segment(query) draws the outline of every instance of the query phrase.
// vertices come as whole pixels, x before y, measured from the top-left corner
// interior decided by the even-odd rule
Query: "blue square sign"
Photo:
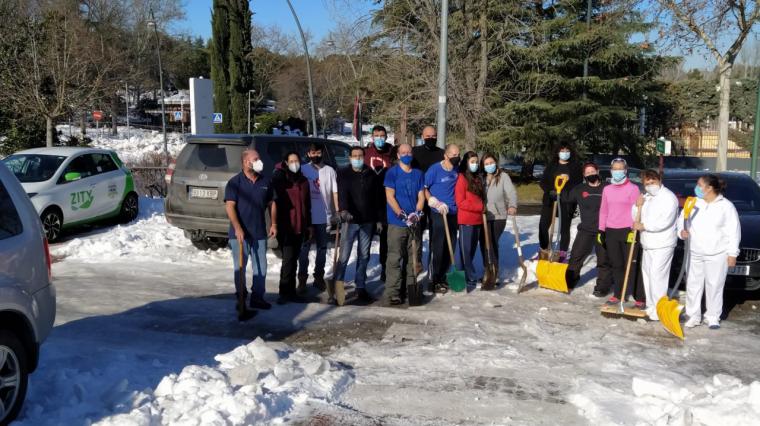
[[[215,112],[214,114],[213,112],[213,124],[221,124],[223,121],[222,113]]]
[[[182,120],[182,112],[180,111],[175,111],[174,114],[174,119],[178,121],[181,120]]]

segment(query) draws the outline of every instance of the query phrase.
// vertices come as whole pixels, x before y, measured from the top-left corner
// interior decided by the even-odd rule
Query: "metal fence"
[[[129,167],[132,172],[135,188],[139,195],[143,195],[153,197],[166,197],[167,189],[165,178],[167,167],[155,166],[153,167]]]

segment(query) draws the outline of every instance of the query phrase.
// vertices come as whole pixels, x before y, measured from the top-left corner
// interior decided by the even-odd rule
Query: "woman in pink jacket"
[[[607,251],[613,274],[613,294],[607,303],[613,305],[620,302],[628,254],[633,237],[632,229],[633,221],[631,214],[632,209],[640,195],[639,187],[627,178],[627,162],[621,158],[615,158],[611,164],[611,185],[606,186],[603,191],[599,215],[599,241]],[[630,279],[628,285],[625,297],[631,294],[634,286]],[[636,301],[635,308],[644,309],[643,302]]]

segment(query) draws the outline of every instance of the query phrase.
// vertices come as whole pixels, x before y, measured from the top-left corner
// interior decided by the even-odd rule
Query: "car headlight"
[[[29,193],[27,194],[29,198],[31,198],[37,195],[37,193]]]

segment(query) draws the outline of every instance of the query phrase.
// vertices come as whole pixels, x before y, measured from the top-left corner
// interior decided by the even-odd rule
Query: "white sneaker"
[[[646,313],[650,321],[659,321],[658,315],[657,314],[656,309],[651,309],[651,308],[646,310]]]
[[[685,327],[689,328],[693,328],[697,326],[701,325],[701,318],[697,317],[693,317],[688,319],[684,325]]]
[[[719,329],[720,327],[720,322],[719,320],[715,320],[707,319],[706,322],[709,328],[713,330]]]

